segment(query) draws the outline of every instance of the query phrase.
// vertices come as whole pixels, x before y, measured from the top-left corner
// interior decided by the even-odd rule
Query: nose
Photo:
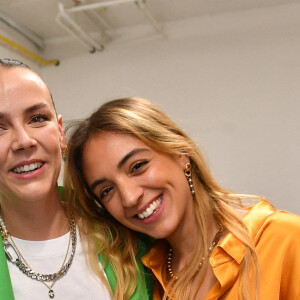
[[[32,137],[28,130],[22,126],[19,126],[19,127],[12,131],[12,142],[11,146],[13,151],[25,150],[26,149],[33,147],[37,145],[37,141]]]
[[[130,178],[129,178],[125,180],[123,178],[122,182],[119,184],[118,188],[121,198],[121,200],[123,207],[128,208],[136,206],[142,198],[144,193],[143,188],[139,185],[137,183],[134,179]]]

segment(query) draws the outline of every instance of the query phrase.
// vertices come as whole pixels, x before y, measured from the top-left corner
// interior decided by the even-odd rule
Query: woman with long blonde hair
[[[194,142],[164,113],[148,100],[136,98],[125,98],[111,101],[104,104],[88,118],[73,127],[68,144],[69,149],[66,170],[70,181],[67,185],[70,191],[75,190],[77,195],[75,205],[79,211],[90,218],[92,226],[102,227],[97,236],[101,239],[101,251],[107,254],[113,262],[120,252],[125,250],[124,267],[121,271],[116,268],[116,272],[134,273],[136,266],[136,254],[138,246],[133,232],[139,232],[155,239],[154,243],[142,260],[157,280],[155,286],[153,299],[174,299],[178,300],[201,299],[237,299],[250,300],[300,299],[300,286],[298,281],[300,277],[300,217],[276,210],[266,200],[259,197],[236,194],[219,186],[213,178]],[[244,204],[251,200],[253,205],[248,207]]]

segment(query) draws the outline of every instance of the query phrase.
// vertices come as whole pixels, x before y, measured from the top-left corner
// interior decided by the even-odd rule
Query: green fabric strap
[[[12,286],[9,273],[8,268],[6,257],[3,246],[1,233],[0,235],[1,239],[0,240],[0,299],[10,300],[14,300],[14,298]]]
[[[141,261],[142,256],[147,252],[147,247],[142,241],[138,240],[138,252],[136,257],[138,266],[141,274],[142,280],[139,275],[137,278],[137,286],[135,290],[133,295],[128,300],[139,300],[144,299],[142,300],[152,299],[153,287],[153,282],[151,276],[147,272]],[[102,254],[100,253],[99,258],[101,262],[104,266],[104,270],[108,279],[110,286],[115,294],[116,282],[116,277],[112,267],[110,263],[106,261]]]

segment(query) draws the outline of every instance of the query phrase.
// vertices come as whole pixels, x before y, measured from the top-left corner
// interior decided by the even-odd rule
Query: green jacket
[[[148,300],[152,299],[152,293],[153,285],[151,277],[147,272],[141,262],[141,258],[147,250],[147,248],[145,244],[139,241],[138,240],[139,250],[137,256],[137,260],[139,268],[140,268],[143,280],[143,285],[139,277],[138,282],[136,289],[134,293],[130,298],[130,300]],[[7,261],[3,246],[1,234],[0,235],[0,300],[14,300],[14,297],[8,268]],[[116,281],[116,277],[110,264],[106,264],[104,268],[107,277],[113,291],[115,291]],[[100,259],[103,263],[104,258],[100,256]]]

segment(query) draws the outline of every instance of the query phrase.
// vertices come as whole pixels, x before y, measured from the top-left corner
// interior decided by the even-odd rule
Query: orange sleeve
[[[280,229],[284,231],[284,234],[290,236],[291,238],[289,245],[285,254],[284,255],[282,270],[281,284],[280,293],[280,299],[289,300],[300,300],[300,217],[295,215],[289,215],[289,222],[285,226]]]

